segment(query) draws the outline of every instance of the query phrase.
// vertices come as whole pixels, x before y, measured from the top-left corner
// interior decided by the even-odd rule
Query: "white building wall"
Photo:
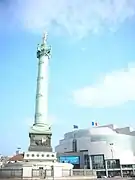
[[[130,135],[131,131],[131,128],[130,127],[126,127],[124,128],[116,128],[115,131],[121,134],[125,134]]]
[[[56,146],[55,151],[61,153],[65,152],[69,152],[73,150],[72,148],[72,144],[74,137],[77,141],[77,149],[78,151],[87,150],[89,155],[95,155],[104,154],[105,159],[120,159],[120,163],[123,164],[135,164],[135,136],[125,135],[124,130],[126,134],[129,129],[127,128],[123,128],[120,130],[119,128],[119,133],[116,132],[115,129],[109,128],[106,126],[103,127],[98,127],[90,129],[82,130],[78,130],[74,132],[70,132],[65,134],[65,139],[62,140],[58,146]],[[122,134],[119,134],[121,130]],[[111,145],[109,144],[113,144],[113,146]]]
[[[135,164],[135,159],[132,149],[129,148],[123,149],[123,147],[118,146],[114,145],[112,148],[107,142],[103,141],[101,142],[95,142],[91,143],[91,145],[88,152],[89,152],[89,155],[95,155],[104,154],[105,159],[120,159],[120,163],[123,164]]]
[[[67,152],[71,152],[73,150],[72,147],[72,143],[73,139],[68,139],[70,140],[66,140],[61,143],[55,147],[55,151],[60,153]]]
[[[90,148],[88,150],[89,155],[95,155],[104,154],[106,159],[107,157],[108,159],[108,155],[107,144],[105,141],[100,141],[102,142],[91,142],[90,144]]]
[[[81,138],[77,138],[77,148],[79,151],[88,150],[90,147],[91,138],[89,137],[85,137]]]

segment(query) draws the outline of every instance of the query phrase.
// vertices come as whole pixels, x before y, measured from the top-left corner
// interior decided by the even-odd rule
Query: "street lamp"
[[[113,146],[115,144],[111,143],[110,144],[111,148],[112,160],[114,159]]]
[[[112,159],[112,164],[113,174],[114,176],[114,158],[113,145],[115,144],[111,143],[110,142],[111,151]]]

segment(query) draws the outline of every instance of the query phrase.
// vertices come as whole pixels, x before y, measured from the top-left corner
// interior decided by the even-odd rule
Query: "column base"
[[[48,134],[52,134],[51,130],[51,126],[48,124],[34,124],[30,129],[30,133],[39,134],[44,134],[44,133]]]
[[[52,152],[51,142],[51,138],[52,134],[50,126],[45,124],[39,124],[37,125],[33,125],[30,130],[29,135],[30,141],[30,145],[28,149],[30,151],[48,152]]]

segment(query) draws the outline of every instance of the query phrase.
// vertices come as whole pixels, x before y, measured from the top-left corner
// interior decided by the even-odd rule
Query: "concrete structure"
[[[135,154],[135,131],[133,131],[130,127],[118,128],[117,128],[112,124],[108,125],[95,127],[89,129],[85,129],[75,130],[75,131],[64,134],[64,139],[60,140],[58,145],[55,147],[55,151],[58,153],[58,157],[63,156],[63,153],[68,153],[68,156],[71,156],[71,153],[76,153],[76,155],[83,156],[83,157],[79,158],[84,160],[80,162],[80,168],[85,167],[93,169],[97,169],[97,171],[101,170],[101,169],[105,171],[107,168],[112,170],[116,169],[120,171],[123,166],[124,170],[126,168],[130,168],[134,174]],[[82,152],[82,155],[78,154]]]

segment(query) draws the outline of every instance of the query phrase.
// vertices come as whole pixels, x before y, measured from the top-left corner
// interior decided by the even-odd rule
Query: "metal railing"
[[[23,173],[23,169],[5,169],[1,168],[0,171],[0,179],[3,178],[22,178]]]
[[[96,176],[96,171],[95,170],[85,169],[73,169],[73,176]]]
[[[88,169],[73,169],[73,171],[65,170],[62,171],[62,177],[69,177],[74,176],[72,177],[79,176],[90,176],[88,177],[92,176],[96,176],[96,172],[92,170]],[[23,169],[2,169],[1,167],[0,172],[0,179],[5,178],[14,178],[21,179],[23,176]],[[47,178],[52,177],[53,179],[54,175],[54,171],[52,169],[48,170],[50,169],[45,170],[41,169],[33,169],[32,171],[31,178],[39,178],[43,179],[49,177]]]

